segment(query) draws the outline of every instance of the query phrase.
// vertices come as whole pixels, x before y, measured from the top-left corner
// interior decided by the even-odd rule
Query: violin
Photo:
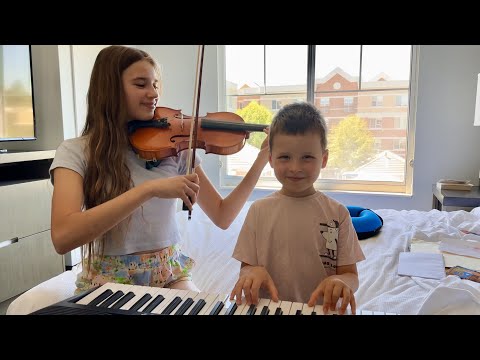
[[[183,114],[181,110],[164,107],[156,107],[153,119],[149,121],[133,120],[128,123],[129,140],[135,152],[142,158],[148,161],[155,161],[176,155],[180,152],[190,148],[190,141],[191,127],[195,126],[194,117]],[[197,132],[196,137],[191,147],[204,149],[206,153],[211,153],[221,155],[230,155],[239,152],[244,146],[251,132],[261,132],[269,125],[257,124],[247,124],[239,115],[229,112],[214,112],[198,118]]]
[[[199,110],[205,45],[198,46],[195,82],[192,112],[196,116],[184,116],[180,110],[160,106],[155,109],[153,120],[147,121],[132,120],[127,124],[130,143],[137,154],[146,160],[156,162],[164,158],[177,155],[181,150],[190,149],[187,160],[187,175],[193,172],[193,166],[195,162],[196,147],[202,148],[208,153],[227,155],[235,153],[242,149],[251,131],[263,131],[268,125],[245,124],[242,118],[235,114],[227,112],[208,113],[204,118],[199,118]],[[188,219],[191,220],[191,212],[184,202],[182,210],[188,210]]]

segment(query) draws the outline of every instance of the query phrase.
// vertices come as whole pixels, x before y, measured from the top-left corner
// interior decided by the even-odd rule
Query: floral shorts
[[[112,256],[106,255],[93,259],[90,272],[83,270],[77,277],[75,294],[79,294],[94,287],[110,282],[126,284],[159,287],[168,287],[176,282],[184,280],[191,280],[191,270],[195,264],[194,260],[181,253],[179,245],[174,245],[156,252],[141,254]]]

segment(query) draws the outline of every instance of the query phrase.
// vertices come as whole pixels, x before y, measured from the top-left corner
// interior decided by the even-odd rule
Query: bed
[[[360,286],[355,295],[358,308],[372,311],[389,312],[406,315],[421,314],[480,314],[480,283],[462,279],[451,275],[439,280],[397,275],[399,252],[408,251],[411,240],[416,239],[437,242],[442,238],[475,237],[475,235],[465,235],[460,229],[480,233],[480,206],[470,212],[462,211],[449,212],[434,210],[428,211],[380,209],[375,210],[384,220],[383,228],[377,236],[360,241],[367,259],[358,264]],[[200,289],[208,293],[229,293],[238,277],[239,262],[231,257],[238,233],[251,203],[248,202],[229,229],[223,230],[213,225],[197,205],[194,209],[191,221],[187,220],[187,212],[178,212],[177,217],[184,241],[182,246],[185,253],[197,261],[193,274],[193,280]],[[7,309],[7,315],[28,314],[36,310],[73,296],[75,276],[79,269],[74,268],[36,286],[16,298]]]

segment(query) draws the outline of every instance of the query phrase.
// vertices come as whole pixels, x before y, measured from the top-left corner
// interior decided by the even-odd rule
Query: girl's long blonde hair
[[[123,72],[134,63],[146,59],[156,70],[160,76],[159,68],[154,59],[147,53],[139,49],[123,46],[114,45],[102,49],[97,56],[92,70],[87,98],[87,112],[86,121],[82,134],[87,137],[86,156],[87,166],[83,182],[84,188],[84,209],[89,209],[115,198],[130,189],[133,185],[130,172],[126,162],[126,151],[129,145],[127,131],[128,116],[122,79]],[[97,239],[83,246],[82,251],[83,264],[89,270],[94,257],[103,255],[104,244],[106,239],[121,227],[127,225],[129,218]]]

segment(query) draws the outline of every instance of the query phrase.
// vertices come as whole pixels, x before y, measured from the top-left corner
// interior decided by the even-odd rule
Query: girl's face
[[[158,91],[158,79],[154,68],[147,60],[142,60],[134,63],[125,70],[122,75],[122,79],[127,105],[129,120],[152,120],[159,96]]]
[[[320,170],[326,166],[328,158],[328,150],[323,152],[321,142],[320,135],[315,133],[309,133],[301,135],[276,134],[274,139],[270,157],[270,164],[274,170],[275,175],[279,182],[283,185],[280,192],[285,195],[295,197],[302,197],[314,194],[316,191],[313,185],[319,176]]]

